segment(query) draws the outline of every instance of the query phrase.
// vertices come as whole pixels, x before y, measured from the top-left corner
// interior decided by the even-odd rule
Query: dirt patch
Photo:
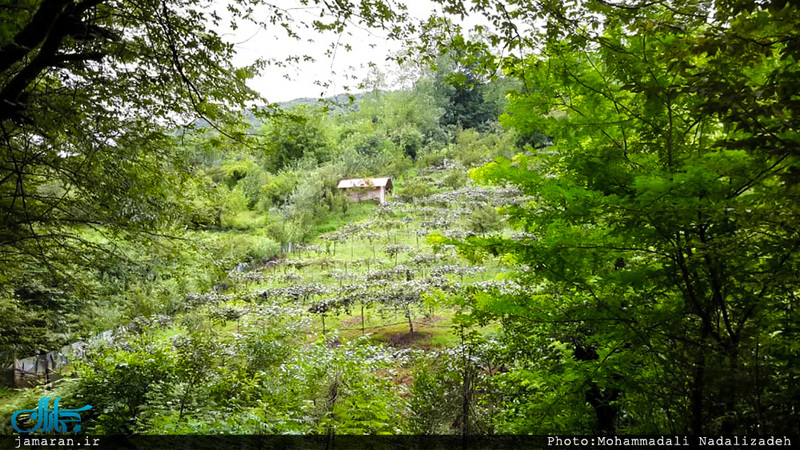
[[[433,316],[429,317],[424,317],[416,320],[413,322],[428,326],[436,323],[446,321],[447,319],[446,317],[440,316]]]
[[[345,319],[341,320],[341,326],[351,328],[349,327],[353,327],[357,326],[360,327],[361,323],[361,318],[359,317],[352,317]]]
[[[396,385],[403,385],[407,387],[411,387],[413,383],[413,375],[411,370],[407,369],[398,369],[392,379],[392,383]],[[409,392],[405,389],[402,395],[409,397]]]
[[[421,331],[415,331],[414,333],[404,332],[386,334],[387,344],[393,347],[404,348],[416,347],[417,348],[429,348],[432,335],[432,333]]]
[[[282,264],[284,259],[285,259],[283,254],[281,254],[272,258],[263,264],[257,267],[256,270],[264,270],[264,271],[273,269],[278,266]]]

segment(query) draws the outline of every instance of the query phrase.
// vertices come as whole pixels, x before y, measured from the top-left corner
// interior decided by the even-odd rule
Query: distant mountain
[[[320,99],[309,97],[299,98],[284,102],[276,103],[282,109],[289,109],[301,105],[327,107],[332,112],[336,112],[354,110],[358,110],[358,102],[363,98],[366,93],[358,93],[356,94],[341,94],[334,96]],[[246,122],[250,125],[253,130],[258,129],[263,123],[262,119],[255,116],[252,110],[246,110],[244,113]],[[195,126],[202,129],[209,126],[204,120],[196,120]]]
[[[367,93],[362,93],[352,94],[341,94],[325,98],[299,98],[284,102],[277,103],[281,108],[288,109],[302,105],[306,105],[312,107],[327,107],[330,112],[351,111],[358,109],[358,104]]]
[[[366,93],[358,93],[356,94],[341,94],[334,96],[321,99],[317,98],[299,98],[284,102],[277,103],[283,108],[291,108],[299,105],[320,106],[328,106],[332,109],[340,110],[345,109],[356,109],[356,104]]]
[[[307,105],[311,107],[327,107],[331,112],[335,112],[357,110],[359,101],[364,97],[365,93],[358,93],[356,94],[341,94],[321,99],[310,97],[298,98],[283,102],[276,103],[282,109],[290,109],[302,105]],[[262,122],[260,118],[255,117],[252,111],[249,110],[245,112],[247,122],[255,129],[261,126]]]

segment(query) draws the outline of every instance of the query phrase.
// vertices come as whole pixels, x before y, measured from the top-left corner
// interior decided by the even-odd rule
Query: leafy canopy
[[[525,85],[515,96],[502,122],[526,135],[539,132],[552,137],[553,146],[489,164],[472,174],[478,181],[517,185],[537,200],[507,209],[512,222],[525,233],[522,238],[469,238],[461,250],[472,255],[478,247],[522,266],[518,276],[529,288],[530,294],[475,295],[473,305],[477,318],[502,318],[510,347],[508,357],[517,363],[517,370],[505,376],[504,418],[509,432],[585,431],[598,433],[633,432],[757,432],[789,430],[798,392],[789,381],[797,333],[796,296],[798,265],[798,104],[796,100],[798,41],[797,5],[789,3],[718,2],[626,3],[620,2],[480,2],[473,7],[493,20],[500,30],[493,40],[511,52],[499,65]],[[543,23],[540,33],[520,34],[521,23]],[[465,9],[463,2],[445,2]]]

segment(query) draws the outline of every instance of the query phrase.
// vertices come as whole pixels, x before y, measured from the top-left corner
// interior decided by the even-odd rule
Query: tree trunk
[[[738,350],[736,347],[736,343],[732,343],[727,355],[729,364],[728,378],[725,382],[725,417],[722,422],[720,431],[722,435],[730,435],[735,432],[736,420],[736,414],[737,398],[738,394],[737,389],[739,374],[738,359]]]
[[[702,345],[706,342],[707,332],[704,328],[702,332],[701,346],[697,348],[698,353],[695,362],[691,391],[691,403],[690,408],[691,414],[690,433],[696,435],[701,435],[703,432],[704,416],[703,412],[704,406],[705,384],[705,376],[706,356]]]
[[[596,431],[598,435],[610,436],[616,434],[616,421],[618,413],[618,408],[611,403],[618,399],[621,393],[620,389],[605,389],[601,390],[596,383],[592,382],[591,387],[586,394],[586,401],[594,408],[597,422]]]
[[[472,348],[468,348],[465,354],[462,390],[462,409],[461,413],[462,417],[462,437],[465,437],[469,435],[469,411],[472,399],[471,382],[470,352]],[[463,330],[462,332],[462,340],[463,338]]]

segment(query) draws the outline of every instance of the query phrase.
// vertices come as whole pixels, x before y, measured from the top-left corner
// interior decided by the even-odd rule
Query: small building
[[[342,190],[349,196],[352,201],[378,200],[383,205],[386,201],[386,194],[393,189],[391,177],[385,177],[381,178],[370,178],[348,179],[341,180],[336,187]]]

